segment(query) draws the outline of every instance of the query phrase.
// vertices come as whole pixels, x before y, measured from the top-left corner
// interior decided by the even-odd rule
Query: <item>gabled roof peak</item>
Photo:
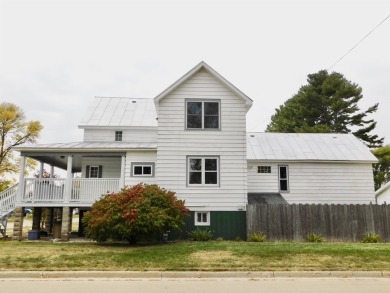
[[[240,97],[245,103],[248,111],[252,105],[253,101],[247,96],[227,80],[217,72],[210,66],[206,62],[202,61],[199,63],[174,83],[153,99],[156,105],[156,109],[159,101],[169,94],[184,82],[202,69],[206,70],[210,74],[215,78]]]

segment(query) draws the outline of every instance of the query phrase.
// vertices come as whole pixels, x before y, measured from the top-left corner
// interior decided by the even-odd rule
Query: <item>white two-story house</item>
[[[44,208],[49,215],[48,226],[51,233],[65,240],[69,237],[72,208],[79,208],[82,215],[102,194],[119,191],[121,187],[141,182],[154,183],[176,192],[177,198],[184,199],[191,212],[182,235],[198,226],[211,228],[215,236],[229,239],[246,238],[246,204],[251,203],[366,203],[375,202],[371,164],[377,160],[360,141],[350,134],[296,134],[246,133],[246,115],[253,101],[205,63],[201,62],[154,99],[142,99],[107,97],[96,97],[78,126],[85,132],[83,142],[69,143],[25,145],[15,148],[22,156],[21,170],[19,184],[0,195],[2,217],[16,209],[17,220],[14,227],[14,239],[21,239],[22,207],[34,207],[36,219]],[[44,164],[68,170],[66,178],[24,178],[24,162],[27,157],[41,161],[41,171]]]

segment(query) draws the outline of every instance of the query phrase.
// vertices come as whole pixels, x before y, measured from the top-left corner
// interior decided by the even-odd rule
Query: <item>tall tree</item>
[[[19,166],[18,161],[12,148],[25,143],[35,143],[42,128],[42,126],[39,121],[26,121],[25,115],[21,108],[11,103],[2,102],[4,103],[0,103],[0,180],[5,184],[1,184],[0,186],[6,186],[6,182],[5,175],[12,175],[19,172]]]
[[[336,72],[328,73],[325,69],[313,74],[309,74],[307,80],[308,84],[302,86],[296,94],[277,109],[266,129],[269,132],[288,132],[299,133],[308,132],[337,133],[352,133],[361,139],[370,147],[378,147],[382,145],[384,139],[369,133],[376,128],[376,122],[372,119],[367,119],[368,115],[374,113],[378,108],[378,103],[370,107],[364,111],[360,111],[358,103],[363,97],[362,92],[362,88],[346,79],[342,74]]]
[[[379,189],[381,186],[390,181],[390,145],[386,145],[386,146],[381,147],[374,150],[371,152],[378,158],[379,162],[373,165],[374,181],[375,186],[375,190]]]

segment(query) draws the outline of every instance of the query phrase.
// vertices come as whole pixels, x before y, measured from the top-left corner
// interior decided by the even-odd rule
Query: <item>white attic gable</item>
[[[161,100],[172,92],[182,84],[201,70],[203,69],[229,89],[242,99],[245,103],[246,109],[247,111],[251,108],[253,101],[247,96],[212,68],[207,64],[203,61],[202,61],[187,73],[157,96],[154,99],[155,107],[158,115],[158,105]]]

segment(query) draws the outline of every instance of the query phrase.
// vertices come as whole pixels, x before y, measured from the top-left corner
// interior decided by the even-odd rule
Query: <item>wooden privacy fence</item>
[[[365,233],[376,233],[381,235],[382,241],[386,242],[390,242],[390,205],[338,205],[294,204],[290,205],[286,204],[257,204],[247,206],[247,234],[254,232],[262,232],[266,234],[268,239],[272,241],[279,240],[293,240],[300,241],[304,240],[309,233],[319,233],[328,241],[351,241],[360,242]]]

